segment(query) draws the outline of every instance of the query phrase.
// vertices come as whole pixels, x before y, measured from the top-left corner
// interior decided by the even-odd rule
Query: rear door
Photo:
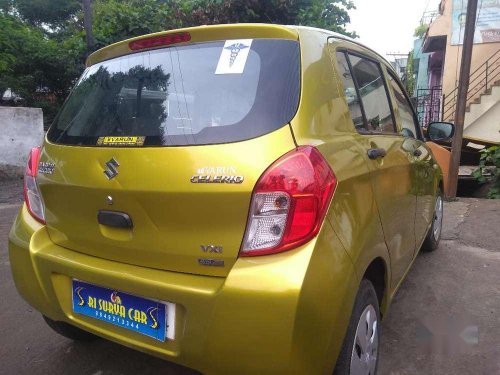
[[[411,161],[406,149],[405,139],[397,133],[388,92],[382,70],[378,62],[362,55],[352,52],[342,52],[347,59],[351,75],[343,75],[346,92],[346,98],[351,101],[360,103],[359,112],[352,114],[356,129],[361,134],[360,141],[366,155],[370,170],[373,189],[384,233],[385,240],[391,257],[392,282],[395,286],[403,276],[413,257],[415,246],[414,223],[416,204],[416,198],[413,189],[414,177],[411,172]]]
[[[131,264],[174,271],[221,276],[226,275],[237,258],[245,230],[252,190],[258,178],[269,165],[295,146],[288,124],[298,106],[300,66],[298,41],[271,39],[243,39],[190,44],[135,53],[96,64],[87,69],[49,131],[40,161],[53,167],[40,174],[38,181],[46,207],[47,227],[52,240],[61,246],[94,256]]]
[[[388,72],[389,81],[392,92],[396,118],[400,134],[405,138],[405,147],[408,151],[411,162],[411,168],[413,184],[413,188],[417,200],[416,205],[415,228],[416,246],[420,245],[424,239],[427,231],[430,226],[434,216],[435,192],[437,184],[435,177],[434,161],[431,151],[423,141],[417,117],[410,102],[403,89],[399,81],[392,72]]]

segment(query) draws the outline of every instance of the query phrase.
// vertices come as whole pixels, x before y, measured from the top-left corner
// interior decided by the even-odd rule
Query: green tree
[[[84,20],[81,0],[0,0],[0,94],[8,87],[25,99],[25,105],[43,107],[47,125],[83,70],[87,53],[85,41]],[[351,0],[92,0],[94,50],[124,39],[149,33],[182,27],[209,24],[245,22],[295,24],[324,28],[351,36],[357,36],[347,31],[346,27],[350,21],[348,12],[355,7]]]
[[[326,1],[322,0],[311,0],[303,2],[305,3],[298,12],[297,22],[298,24],[310,26],[327,29],[333,31],[353,37],[357,37],[356,32],[348,32],[345,27],[350,23],[350,19],[348,11],[356,8],[353,2],[349,0]]]
[[[480,151],[481,155],[478,169],[473,171],[472,176],[476,178],[479,183],[490,183],[490,185],[487,197],[493,199],[500,199],[500,146],[491,146]]]
[[[408,57],[408,60],[406,68],[406,79],[404,83],[405,83],[406,89],[409,95],[412,96],[414,95],[415,85],[414,63],[414,58],[413,56],[414,50],[410,50]]]
[[[31,25],[39,26],[45,24],[54,28],[62,26],[68,19],[76,14],[81,8],[80,1],[76,0],[0,0],[0,9],[9,12],[17,14],[22,20]]]
[[[27,106],[40,106],[48,111],[50,116],[57,108],[51,108],[51,103],[56,107],[61,104],[81,69],[77,62],[78,56],[73,55],[70,49],[62,48],[60,43],[47,37],[43,31],[36,27],[31,26],[10,15],[0,13],[0,27],[2,31],[0,35],[0,92],[4,92],[6,88],[10,88],[24,99]]]
[[[429,26],[427,24],[421,23],[415,30],[413,35],[415,38],[422,39],[425,35],[427,32]]]
[[[98,0],[93,3],[94,11],[94,37],[96,42],[95,49],[101,48],[112,43],[132,37],[174,28],[182,26],[182,23],[177,20],[173,8],[166,2],[160,2],[156,0]]]
[[[169,5],[174,7],[177,11],[180,19],[188,26],[203,24],[217,24],[249,22],[263,23],[294,24],[324,28],[351,36],[357,35],[347,31],[346,26],[350,21],[348,11],[355,8],[354,3],[350,0],[250,0],[246,1],[240,0],[192,0],[187,2],[177,1],[170,1]]]

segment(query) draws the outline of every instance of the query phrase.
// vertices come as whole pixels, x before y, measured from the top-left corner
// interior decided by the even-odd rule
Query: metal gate
[[[441,121],[442,115],[442,105],[443,101],[442,90],[442,86],[435,86],[430,89],[417,89],[416,108],[419,121],[421,126],[425,128],[432,122],[437,121]]]

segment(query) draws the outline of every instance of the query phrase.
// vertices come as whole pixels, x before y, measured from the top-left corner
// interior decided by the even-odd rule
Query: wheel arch
[[[444,195],[444,192],[445,194],[443,176],[440,176],[439,180],[438,178],[438,187]]]
[[[362,279],[366,279],[370,281],[373,285],[375,289],[379,303],[381,315],[383,316],[388,309],[389,301],[388,285],[390,285],[389,281],[389,277],[388,266],[383,258],[379,256],[372,260],[366,269],[363,275]]]

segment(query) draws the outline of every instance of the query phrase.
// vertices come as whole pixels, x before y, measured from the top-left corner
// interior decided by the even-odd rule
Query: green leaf
[[[481,169],[477,169],[475,170],[470,174],[474,177],[477,178],[481,176],[482,174],[482,173]]]

